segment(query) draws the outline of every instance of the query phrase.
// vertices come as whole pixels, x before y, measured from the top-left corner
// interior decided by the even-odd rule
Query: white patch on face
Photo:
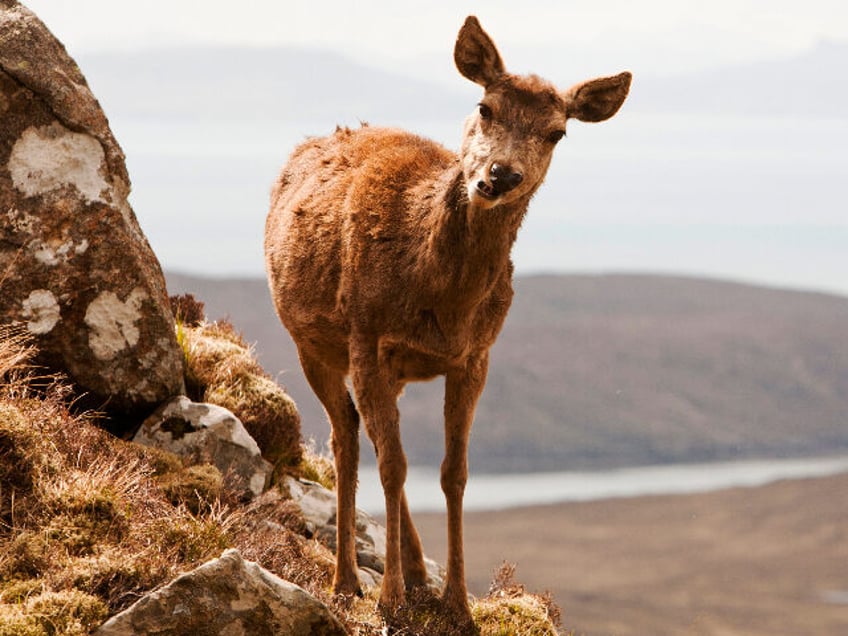
[[[24,131],[13,147],[8,164],[14,186],[27,197],[43,194],[66,185],[73,185],[88,202],[98,201],[107,202],[101,195],[110,188],[101,173],[105,157],[103,149],[97,139],[89,135],[70,131],[58,122],[41,128],[31,127]]]
[[[121,301],[113,291],[103,291],[88,307],[84,320],[90,329],[89,336],[89,345],[96,358],[102,360],[109,360],[128,347],[136,346],[141,333],[135,323],[141,318],[140,308],[147,295],[141,288],[135,288],[129,295],[126,301]]]
[[[60,307],[53,293],[46,289],[33,290],[26,299],[22,301],[22,316],[28,320],[27,328],[30,333],[37,335],[49,333],[60,320]]]

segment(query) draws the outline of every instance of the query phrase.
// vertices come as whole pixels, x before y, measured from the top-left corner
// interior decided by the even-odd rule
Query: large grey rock
[[[95,636],[220,636],[344,636],[346,632],[340,623],[324,605],[301,588],[283,580],[252,562],[244,560],[236,550],[227,550],[222,556],[178,577],[168,585],[142,598],[125,611],[111,618],[95,632]]]
[[[308,531],[331,549],[336,550],[336,494],[317,483],[307,480],[288,477],[284,482],[293,501],[299,506]],[[384,570],[386,547],[386,532],[384,527],[364,511],[356,509],[356,548],[360,582],[367,587],[376,587],[381,583]],[[444,583],[445,571],[441,566],[431,559],[425,557],[425,564],[428,574],[428,585],[435,590],[440,590]]]
[[[107,120],[76,64],[43,24],[27,8],[9,0],[0,0],[0,287],[0,322],[21,324],[36,337],[42,365],[64,373],[88,395],[90,405],[117,414],[145,414],[183,388],[183,357],[176,340],[162,271],[126,199],[131,189],[123,154],[109,128]]]
[[[270,463],[262,458],[259,447],[236,416],[228,410],[217,405],[193,402],[185,396],[178,396],[165,403],[145,420],[133,439],[137,443],[165,450],[185,458],[191,464],[209,463],[215,465],[223,474],[225,487],[243,494],[247,498],[259,495],[268,487],[273,468]]]

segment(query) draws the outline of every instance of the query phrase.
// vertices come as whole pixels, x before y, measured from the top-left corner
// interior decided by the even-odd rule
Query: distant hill
[[[472,108],[480,91],[457,75],[455,85],[444,79],[431,81],[381,69],[379,59],[366,66],[334,51],[292,47],[264,48],[207,46],[120,51],[80,56],[79,64],[110,116],[165,119],[272,120],[356,123],[357,118],[375,123],[436,119],[458,123]],[[644,112],[720,114],[819,116],[845,118],[848,105],[848,84],[837,79],[848,75],[848,42],[824,42],[793,57],[664,77],[651,76],[634,67],[635,77],[627,108]],[[546,75],[555,80],[555,63]],[[583,79],[571,76],[567,83]]]
[[[478,410],[470,451],[472,467],[478,472],[570,469],[756,457],[776,457],[848,452],[848,298],[706,280],[650,276],[549,276],[518,277],[514,304],[493,352],[489,380]],[[168,274],[169,293],[191,292],[205,302],[210,319],[228,317],[256,346],[262,364],[286,386],[302,411],[304,432],[323,442],[329,433],[323,412],[302,377],[293,345],[274,314],[265,280],[211,280]],[[410,385],[401,401],[403,440],[412,464],[438,465],[443,454],[441,382]]]
[[[637,77],[630,98],[630,107],[641,111],[707,114],[711,115],[738,114],[761,117],[776,116],[826,117],[844,119],[848,116],[848,86],[843,82],[835,82],[834,78],[848,76],[848,42],[826,41],[793,57],[764,61],[666,77]]]
[[[107,112],[134,118],[213,120],[272,120],[356,123],[357,119],[378,123],[402,117],[407,120],[431,118],[435,112],[450,117],[453,109],[460,111],[451,118],[457,121],[474,107],[475,99],[463,100],[461,92],[453,93],[441,86],[358,63],[338,53],[324,50],[289,47],[266,48],[201,46],[182,48],[160,48],[137,51],[117,51],[80,57],[79,63]]]

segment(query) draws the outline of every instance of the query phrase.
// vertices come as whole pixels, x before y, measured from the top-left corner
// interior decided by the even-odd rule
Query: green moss
[[[227,322],[208,324],[202,324],[196,327],[180,326],[186,360],[186,381],[191,399],[213,403],[233,411],[257,443],[264,458],[274,465],[274,479],[300,465],[302,455],[299,414],[293,401],[264,371],[258,363],[252,350]]]
[[[10,581],[35,577],[44,572],[50,563],[50,544],[44,533],[27,530],[22,530],[8,544],[0,560],[0,581]]]
[[[59,592],[47,592],[28,598],[25,602],[16,604],[0,604],[0,636],[85,636],[101,624],[108,617],[108,607],[99,599],[78,590],[68,590]]]
[[[52,501],[45,502],[54,511],[46,526],[46,536],[60,543],[73,555],[90,554],[99,543],[120,541],[128,532],[129,524],[125,508],[116,492],[108,486],[89,483],[81,479],[67,484],[52,493]]]
[[[101,599],[72,588],[72,590],[57,592],[47,592],[29,599],[26,604],[28,614],[36,619],[47,635],[80,636],[89,634],[92,629],[100,625],[108,616],[108,608]]]
[[[125,549],[114,547],[105,547],[95,556],[80,557],[68,561],[65,577],[56,576],[61,583],[102,599],[109,605],[110,611],[117,611],[136,599],[141,593],[154,587],[168,574],[164,568],[149,561],[139,554],[134,554]]]
[[[0,603],[17,604],[24,602],[29,597],[40,594],[43,590],[43,582],[39,579],[33,578],[22,580],[12,580],[5,583],[0,586]]]
[[[181,466],[178,470],[161,475],[157,480],[162,490],[171,502],[176,505],[184,504],[194,515],[211,510],[221,496],[223,485],[223,478],[219,469],[211,464],[202,464],[185,468]]]
[[[182,517],[175,519],[169,519],[160,524],[152,525],[150,529],[155,533],[154,540],[163,542],[179,561],[186,564],[193,564],[200,561],[218,557],[224,549],[230,547],[230,541],[225,528],[214,520],[201,517]]]
[[[39,623],[35,617],[24,613],[23,609],[17,606],[0,605],[0,636],[47,636],[47,633]]]
[[[302,458],[299,470],[302,477],[320,484],[329,490],[334,490],[336,483],[336,477],[334,464],[331,458],[316,452],[310,447],[306,447],[303,452]]]
[[[143,456],[152,469],[154,478],[164,476],[170,473],[178,473],[183,470],[184,466],[181,459],[175,454],[158,448],[145,446],[139,446],[137,449]]]
[[[0,483],[3,487],[1,491],[28,491],[32,488],[33,476],[37,467],[43,444],[38,435],[38,430],[33,427],[20,409],[9,403],[0,403]]]

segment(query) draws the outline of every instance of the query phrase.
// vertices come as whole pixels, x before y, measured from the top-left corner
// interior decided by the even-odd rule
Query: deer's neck
[[[445,192],[440,220],[434,225],[430,239],[434,257],[441,266],[445,282],[460,302],[474,302],[489,293],[492,287],[509,270],[510,252],[527,209],[529,198],[520,200],[512,204],[483,210],[470,205],[462,173],[458,168]]]

